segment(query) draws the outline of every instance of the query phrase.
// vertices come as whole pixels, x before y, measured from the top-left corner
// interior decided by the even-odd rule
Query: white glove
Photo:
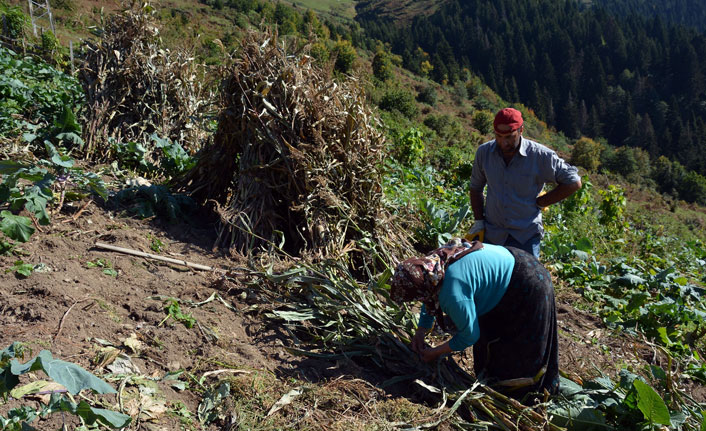
[[[469,230],[467,234],[470,237],[477,233],[482,231],[485,230],[485,225],[484,220],[475,220],[474,223]]]

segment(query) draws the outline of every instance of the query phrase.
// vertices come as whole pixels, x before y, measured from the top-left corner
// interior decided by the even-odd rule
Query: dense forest
[[[473,0],[463,1],[451,0],[430,16],[418,16],[406,27],[367,13],[361,23],[368,36],[389,42],[393,52],[400,55],[406,68],[420,74],[427,72],[433,80],[450,84],[467,79],[468,71],[476,75],[508,101],[523,103],[533,109],[539,117],[571,138],[605,138],[610,145],[638,148],[648,153],[653,161],[663,155],[676,162],[676,168],[706,174],[705,130],[706,106],[706,64],[700,61],[706,54],[706,37],[694,29],[670,24],[659,16],[618,15],[598,6],[588,7],[578,2],[551,0],[529,2]],[[426,60],[432,67],[423,68]],[[670,187],[660,185],[664,192]]]
[[[621,16],[627,16],[632,14],[636,14],[651,17],[659,16],[666,22],[692,27],[703,32],[706,28],[706,11],[701,0],[624,0],[620,1],[610,0],[592,0],[587,3],[592,5],[599,6]]]

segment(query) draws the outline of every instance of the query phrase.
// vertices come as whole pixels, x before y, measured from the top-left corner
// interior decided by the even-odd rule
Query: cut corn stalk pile
[[[302,264],[280,274],[268,272],[253,272],[248,274],[255,279],[249,283],[273,304],[267,316],[274,321],[283,322],[300,346],[287,349],[291,352],[302,355],[334,359],[357,357],[392,378],[378,385],[383,388],[399,382],[414,382],[440,398],[442,403],[437,416],[420,423],[395,423],[396,428],[412,430],[433,428],[445,420],[465,429],[531,430],[544,429],[556,430],[563,429],[550,423],[547,415],[507,397],[478,382],[452,359],[445,359],[434,365],[426,365],[409,349],[408,344],[415,325],[415,318],[406,306],[400,306],[390,300],[387,285],[389,270],[377,281],[362,286],[347,269],[335,261],[323,261],[314,266]]]
[[[196,119],[201,118],[207,110],[211,108],[213,96],[204,86],[199,65],[192,54],[182,49],[171,50],[163,47],[158,36],[159,31],[152,16],[145,9],[139,10],[127,10],[109,17],[96,43],[87,41],[83,48],[85,61],[80,70],[79,77],[86,94],[87,108],[84,134],[86,157],[99,160],[108,160],[112,153],[110,141],[149,143],[149,136],[153,133],[180,143],[187,151],[196,152],[207,135]]]
[[[380,167],[383,157],[383,135],[378,129],[378,122],[367,105],[362,85],[353,78],[334,78],[330,72],[316,65],[306,53],[307,46],[296,46],[297,41],[280,39],[277,34],[253,32],[244,35],[233,62],[227,71],[222,85],[219,123],[213,144],[205,148],[197,165],[184,179],[185,189],[202,202],[215,202],[223,226],[215,245],[241,252],[249,251],[269,242],[281,245],[289,254],[319,258],[351,259],[361,268],[369,261],[383,269],[404,248],[409,246],[406,232],[398,227],[383,204]],[[365,245],[378,242],[379,255],[371,254]]]

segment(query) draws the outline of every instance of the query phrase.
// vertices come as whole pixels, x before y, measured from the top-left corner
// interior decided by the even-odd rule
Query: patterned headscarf
[[[396,302],[421,301],[425,306],[428,314],[435,316],[438,323],[442,328],[446,329],[443,320],[443,315],[438,302],[438,294],[441,288],[447,267],[467,254],[482,248],[482,243],[478,241],[468,242],[464,240],[455,239],[446,245],[433,251],[424,257],[407,259],[398,265],[391,282],[391,298]]]

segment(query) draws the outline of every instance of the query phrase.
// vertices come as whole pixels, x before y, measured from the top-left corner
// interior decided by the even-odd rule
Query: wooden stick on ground
[[[212,267],[204,265],[193,263],[183,260],[174,259],[152,254],[146,253],[131,249],[114,246],[98,242],[94,245],[99,248],[123,253],[137,256],[144,257],[185,266],[196,269],[210,271],[215,270]]]
[[[66,311],[60,320],[57,331],[56,332],[53,338],[54,343],[55,342],[61,331],[65,320],[70,311],[78,304],[85,301],[89,300],[91,298],[85,298],[74,302]]]

